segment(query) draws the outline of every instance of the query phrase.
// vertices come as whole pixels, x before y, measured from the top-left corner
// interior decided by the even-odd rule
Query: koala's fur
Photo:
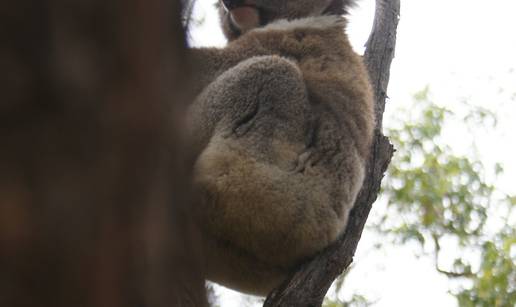
[[[196,211],[205,239],[206,270],[208,279],[243,292],[264,295],[277,286],[301,263],[309,259],[336,240],[345,228],[348,216],[364,178],[365,163],[372,142],[374,119],[372,92],[362,60],[352,49],[344,31],[345,20],[341,15],[349,1],[313,0],[255,0],[255,4],[273,8],[277,4],[277,11],[265,26],[240,34],[232,31],[223,12],[221,18],[230,41],[224,49],[206,48],[191,50],[196,64],[200,94],[189,110],[189,125],[194,151],[199,153],[194,164],[194,181],[201,199]]]

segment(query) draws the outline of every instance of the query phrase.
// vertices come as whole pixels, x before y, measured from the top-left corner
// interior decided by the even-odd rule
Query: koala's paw
[[[316,146],[307,148],[304,152],[299,155],[294,167],[293,172],[303,172],[310,168],[321,166],[332,169],[334,167],[339,167],[342,163],[345,158],[342,146],[336,141],[330,146]]]
[[[340,167],[343,162],[346,158],[346,151],[350,144],[346,144],[346,140],[349,139],[343,135],[343,130],[337,122],[333,120],[329,116],[324,119],[326,120],[321,120],[310,129],[309,140],[306,150],[298,156],[296,163],[295,172],[303,172],[308,168],[320,166],[325,168],[332,169],[336,167]]]

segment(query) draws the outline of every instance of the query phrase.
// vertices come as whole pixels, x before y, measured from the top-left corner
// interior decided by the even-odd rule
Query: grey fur
[[[374,120],[371,88],[360,57],[354,53],[342,28],[345,18],[321,16],[331,0],[309,1],[287,1],[257,0],[258,4],[268,5],[276,10],[276,16],[312,17],[285,23],[276,19],[262,29],[249,31],[222,48],[191,49],[197,68],[200,94],[189,110],[189,130],[193,151],[198,153],[194,168],[194,182],[202,201],[196,208],[198,222],[203,232],[207,275],[209,279],[238,290],[263,296],[284,280],[295,267],[335,241],[345,228],[347,219],[363,180],[366,159],[370,149]]]

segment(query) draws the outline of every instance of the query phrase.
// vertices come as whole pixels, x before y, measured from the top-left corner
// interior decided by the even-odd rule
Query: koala
[[[188,110],[188,131],[195,157],[193,164],[193,182],[199,199],[194,208],[196,219],[202,231],[207,279],[242,292],[264,296],[280,284],[300,265],[337,240],[347,225],[348,217],[364,179],[366,161],[370,151],[375,120],[372,89],[361,57],[353,51],[344,31],[346,23],[345,14],[352,3],[348,0],[222,0],[219,5],[221,24],[229,42],[225,48],[190,48],[195,68],[197,97]]]

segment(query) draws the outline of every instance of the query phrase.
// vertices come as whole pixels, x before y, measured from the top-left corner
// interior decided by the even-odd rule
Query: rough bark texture
[[[287,282],[271,293],[264,303],[265,307],[306,306],[321,306],[325,295],[334,280],[351,264],[365,224],[373,203],[376,199],[380,189],[380,185],[394,150],[387,138],[382,133],[382,120],[385,106],[390,67],[394,54],[396,38],[396,31],[399,18],[400,0],[377,0],[373,29],[366,46],[366,51],[364,57],[376,95],[376,105],[377,125],[375,131],[375,138],[370,159],[368,163],[366,179],[350,216],[350,221],[342,238],[310,262],[301,267]]]
[[[2,68],[0,101],[0,306],[66,307],[71,306],[205,306],[204,281],[196,255],[194,232],[185,212],[188,176],[181,150],[181,105],[189,98],[181,96],[187,82],[184,36],[180,20],[179,1],[159,0],[131,0],[123,1],[101,0],[57,0],[43,1],[17,0],[0,3],[1,28],[0,64]]]

